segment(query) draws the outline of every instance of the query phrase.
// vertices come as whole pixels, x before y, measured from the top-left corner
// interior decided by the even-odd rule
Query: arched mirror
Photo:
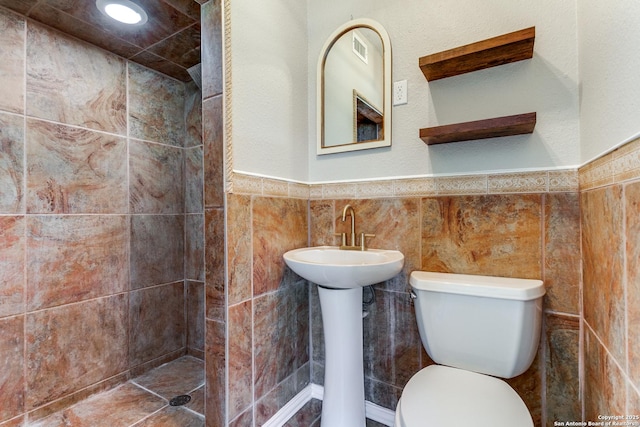
[[[318,130],[317,155],[327,154],[391,146],[391,48],[389,36],[380,24],[370,19],[359,19],[351,21],[337,29],[329,38],[322,49],[318,64],[317,102],[318,106]]]

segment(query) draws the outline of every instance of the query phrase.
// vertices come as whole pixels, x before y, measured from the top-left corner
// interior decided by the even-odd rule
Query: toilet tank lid
[[[540,280],[473,275],[461,274],[414,271],[410,277],[410,284],[414,289],[445,293],[514,300],[530,300],[542,297],[545,293],[543,282]]]

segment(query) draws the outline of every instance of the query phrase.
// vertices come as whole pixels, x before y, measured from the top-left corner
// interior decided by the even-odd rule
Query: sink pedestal
[[[347,289],[332,289],[318,286],[323,324],[325,348],[325,362],[324,393],[322,409],[321,427],[365,427],[366,422],[365,411],[363,351],[362,287]]]

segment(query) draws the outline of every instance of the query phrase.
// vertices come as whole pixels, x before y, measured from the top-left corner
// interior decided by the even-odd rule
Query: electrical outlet
[[[400,81],[394,82],[393,87],[393,105],[402,105],[408,103],[407,84],[407,80]]]

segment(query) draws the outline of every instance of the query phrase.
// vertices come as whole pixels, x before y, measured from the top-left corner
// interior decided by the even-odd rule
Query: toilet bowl
[[[410,281],[420,335],[426,351],[436,364],[426,367],[413,376],[406,385],[396,408],[395,427],[448,427],[472,425],[478,427],[534,426],[531,416],[520,396],[501,378],[512,378],[526,371],[535,357],[539,343],[542,315],[542,298],[545,292],[542,281],[536,280],[424,272],[412,272]]]

